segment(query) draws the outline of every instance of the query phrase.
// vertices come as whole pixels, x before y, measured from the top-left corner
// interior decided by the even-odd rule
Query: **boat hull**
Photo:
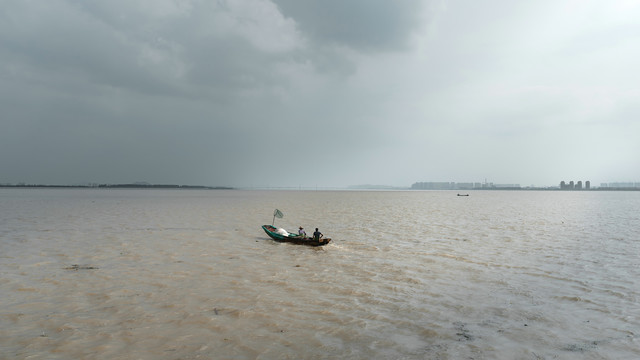
[[[281,242],[285,242],[295,244],[311,246],[323,246],[331,242],[331,238],[322,238],[318,241],[312,238],[307,237],[303,237],[295,234],[283,235],[276,232],[276,228],[270,225],[263,225],[262,228],[269,237],[276,241]]]

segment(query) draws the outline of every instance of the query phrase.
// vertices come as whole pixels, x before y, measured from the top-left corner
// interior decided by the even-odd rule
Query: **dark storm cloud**
[[[28,71],[39,71],[47,75],[60,74],[70,78],[84,77],[91,83],[150,94],[154,93],[176,95],[181,92],[194,94],[201,90],[190,86],[200,86],[206,89],[224,89],[226,95],[241,88],[253,88],[277,81],[270,68],[283,59],[278,45],[265,49],[252,43],[252,39],[237,22],[242,15],[233,13],[221,2],[205,3],[195,2],[181,11],[180,7],[171,7],[165,12],[152,12],[149,8],[132,6],[128,3],[108,2],[91,3],[71,1],[53,1],[34,4],[12,4],[5,12],[6,21],[2,27],[3,53],[21,67],[29,67]],[[269,42],[274,43],[283,39],[264,39]]]
[[[45,81],[50,78],[54,81],[59,81],[58,77],[72,81],[81,79],[91,83],[107,86],[126,88],[142,92],[166,92],[171,86],[167,78],[159,75],[165,72],[142,65],[140,61],[140,43],[124,29],[119,29],[102,21],[78,6],[58,0],[50,2],[24,3],[13,2],[5,11],[6,21],[2,27],[2,50],[7,58],[13,60],[13,66],[26,72],[40,77]]]
[[[3,56],[14,68],[57,82],[62,78],[81,79],[94,85],[120,88],[145,94],[199,96],[209,91],[226,99],[237,91],[286,86],[290,80],[277,71],[282,65],[312,63],[318,71],[342,68],[344,74],[352,73],[356,66],[345,54],[333,48],[315,48],[309,41],[346,46],[357,51],[385,51],[406,48],[408,38],[419,23],[420,1],[410,1],[393,4],[385,1],[331,2],[281,2],[277,4],[285,11],[282,15],[266,2],[253,2],[243,8],[236,2],[157,2],[139,3],[119,2],[48,1],[31,3],[13,2],[5,8],[1,35]],[[246,8],[257,4],[263,7],[252,14]],[[272,27],[274,21],[281,22]]]
[[[274,0],[284,15],[293,18],[301,30],[312,39],[322,44],[345,46],[360,51],[394,51],[407,49],[409,36],[420,27],[425,19],[421,18],[424,1],[416,0],[389,1],[383,0],[354,0],[350,1],[334,0],[316,0],[308,1],[286,0]]]

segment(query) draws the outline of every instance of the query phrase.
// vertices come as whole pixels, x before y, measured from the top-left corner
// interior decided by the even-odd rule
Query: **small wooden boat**
[[[469,194],[459,194],[458,192],[457,196],[469,196]]]
[[[267,234],[270,237],[274,240],[280,242],[287,242],[295,244],[307,245],[312,246],[322,246],[328,244],[332,240],[329,238],[321,238],[317,240],[311,237],[304,237],[300,235],[296,234],[292,234],[287,232],[283,229],[279,229],[271,225],[263,225],[262,228]]]

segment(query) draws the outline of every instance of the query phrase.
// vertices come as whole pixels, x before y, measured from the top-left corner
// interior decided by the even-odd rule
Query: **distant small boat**
[[[459,194],[458,192],[457,196],[469,196],[469,194]]]
[[[328,244],[332,240],[329,238],[324,238],[316,239],[309,237],[303,236],[296,234],[288,233],[285,229],[277,228],[271,225],[262,225],[262,229],[264,230],[266,234],[274,240],[280,242],[286,242],[296,244],[306,245],[313,246],[322,246]]]

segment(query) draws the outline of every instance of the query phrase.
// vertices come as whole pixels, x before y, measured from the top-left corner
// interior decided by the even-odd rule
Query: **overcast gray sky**
[[[201,185],[327,187],[369,184],[408,186],[417,181],[483,182],[556,185],[562,180],[601,182],[640,181],[640,3],[634,1],[561,1],[283,0],[33,0],[0,0],[0,183],[64,184],[145,182]]]

